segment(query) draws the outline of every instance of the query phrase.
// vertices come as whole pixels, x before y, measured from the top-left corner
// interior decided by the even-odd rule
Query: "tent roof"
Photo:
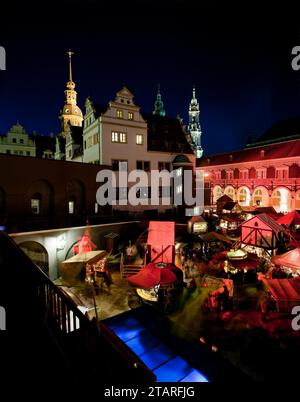
[[[148,238],[147,243],[151,245],[162,246],[174,245],[175,243],[175,224],[176,223],[172,222],[150,221],[149,223]]]
[[[152,288],[157,285],[165,286],[171,284],[177,280],[177,277],[174,271],[176,271],[176,267],[171,264],[168,264],[164,267],[159,267],[158,264],[153,263],[149,263],[148,265],[144,267],[136,274],[128,277],[128,283],[133,286],[144,289],[148,289]]]
[[[203,235],[200,235],[200,238],[205,242],[222,242],[230,244],[232,244],[234,241],[229,238],[228,237],[213,231],[211,232],[209,232]]]
[[[288,226],[292,224],[300,224],[300,214],[295,210],[294,210],[289,213],[280,217],[281,218],[277,219],[277,222],[281,224],[288,225]]]
[[[275,300],[280,301],[278,300],[287,301],[300,301],[300,278],[299,277],[292,279],[272,279],[268,280],[264,278],[263,283],[265,284]]]
[[[291,269],[300,270],[300,248],[296,248],[294,249],[289,251],[281,255],[277,255],[273,257],[272,256],[272,261],[274,264],[283,266],[291,268]]]

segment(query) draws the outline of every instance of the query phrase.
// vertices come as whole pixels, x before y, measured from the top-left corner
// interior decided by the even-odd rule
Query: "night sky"
[[[58,112],[64,102],[64,91],[67,78],[67,57],[65,53],[70,47],[75,53],[73,60],[73,77],[78,92],[79,104],[83,111],[85,98],[90,95],[95,102],[105,104],[114,98],[115,92],[126,84],[135,95],[135,100],[144,112],[153,110],[157,82],[159,82],[167,114],[174,117],[179,113],[187,123],[187,112],[193,84],[196,85],[197,96],[201,108],[202,140],[205,153],[216,153],[242,148],[250,135],[255,139],[279,119],[300,115],[300,71],[293,71],[291,67],[291,49],[300,44],[300,12],[287,2],[279,10],[267,3],[263,6],[256,2],[242,3],[207,1],[186,1],[178,2],[166,1],[83,2],[75,1],[58,5],[53,1],[39,6],[12,6],[1,14],[0,45],[6,47],[7,59],[7,71],[0,71],[0,132],[5,133],[18,120],[28,131],[46,134],[59,132]]]

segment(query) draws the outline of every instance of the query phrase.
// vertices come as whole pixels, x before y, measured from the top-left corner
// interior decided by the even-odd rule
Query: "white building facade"
[[[18,123],[11,127],[6,136],[0,137],[0,153],[27,156],[36,157],[36,146],[34,140],[30,139],[29,134],[27,134],[24,128]]]

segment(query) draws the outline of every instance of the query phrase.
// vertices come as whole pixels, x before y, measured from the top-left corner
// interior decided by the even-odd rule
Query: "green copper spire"
[[[166,114],[160,92],[160,86],[158,83],[158,89],[156,99],[154,106],[155,106],[153,113],[154,114],[162,116],[165,116]]]

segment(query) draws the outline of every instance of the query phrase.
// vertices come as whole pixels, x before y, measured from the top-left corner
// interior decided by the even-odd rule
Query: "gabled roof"
[[[187,140],[184,130],[180,122],[177,118],[171,118],[166,116],[162,116],[156,115],[149,113],[141,113],[143,118],[147,122],[148,130],[148,150],[153,151],[157,151],[175,153],[182,153],[193,154],[191,147]]]
[[[244,225],[249,226],[249,222],[251,225],[251,221],[258,219],[260,220],[268,226],[273,232],[277,234],[283,231],[284,230],[282,226],[279,224],[272,218],[267,214],[266,213],[262,213],[242,223],[242,227]]]
[[[230,198],[227,194],[223,194],[219,199],[218,197],[217,204],[221,202],[222,203],[232,202],[233,201],[231,197]]]
[[[223,204],[223,209],[231,211],[235,206],[239,205],[238,202],[232,201],[228,201],[224,206]]]

